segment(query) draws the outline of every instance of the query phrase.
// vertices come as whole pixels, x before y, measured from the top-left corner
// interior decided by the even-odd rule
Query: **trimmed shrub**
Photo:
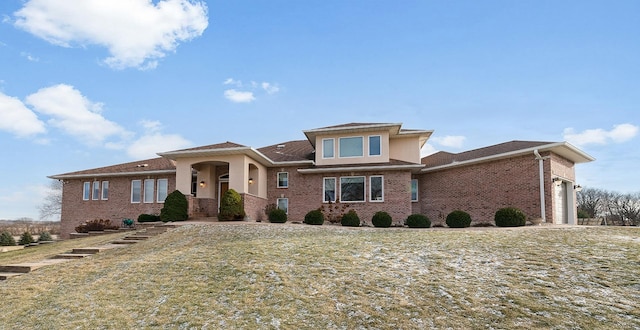
[[[341,225],[344,226],[359,227],[360,225],[360,220],[355,210],[350,210],[350,211],[343,215],[341,219]]]
[[[156,222],[161,221],[161,219],[159,215],[147,214],[140,214],[137,219],[137,220],[139,223],[148,222]]]
[[[112,224],[110,220],[106,219],[107,220],[101,219],[93,219],[95,220],[88,221],[80,225],[75,228],[76,232],[81,233],[87,233],[91,231],[104,231],[105,229],[114,230],[120,229],[118,226]]]
[[[322,225],[324,221],[324,215],[321,210],[317,209],[311,211],[306,214],[303,223],[313,225]]]
[[[516,208],[512,207],[508,207],[499,209],[495,214],[494,218],[496,226],[501,227],[511,227],[526,226],[526,215],[520,210]]]
[[[406,219],[405,223],[408,227],[413,228],[428,228],[431,226],[431,222],[427,216],[420,214],[412,214]]]
[[[34,242],[35,241],[31,234],[28,232],[24,232],[21,236],[21,237],[18,243],[20,245],[28,245]]]
[[[38,242],[49,241],[53,241],[53,239],[51,235],[47,232],[41,232],[39,235],[39,237]]]
[[[285,211],[281,209],[276,208],[276,209],[271,210],[268,215],[268,218],[271,223],[285,223],[287,220],[287,215]]]
[[[242,199],[239,193],[233,189],[228,189],[224,194],[221,199],[220,204],[220,208],[218,218],[220,221],[243,220],[245,216],[245,212],[242,203]]]
[[[165,199],[163,208],[161,209],[160,216],[161,221],[165,222],[174,221],[184,221],[188,219],[188,203],[187,199],[183,193],[178,190],[174,190]]]
[[[4,232],[0,233],[0,246],[15,246],[16,244],[15,240],[11,234],[7,231],[2,231]]]
[[[446,223],[448,227],[453,228],[461,228],[470,227],[471,222],[471,218],[468,213],[460,210],[456,210],[448,214],[446,218]]]
[[[392,222],[392,218],[387,212],[381,211],[377,211],[372,218],[372,223],[375,227],[379,227],[386,228],[391,226]]]

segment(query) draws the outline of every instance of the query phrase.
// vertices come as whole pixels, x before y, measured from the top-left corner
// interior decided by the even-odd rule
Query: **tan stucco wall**
[[[394,138],[389,141],[390,147],[390,151],[389,158],[419,164],[421,163],[420,150],[420,142],[419,137],[409,137],[405,138]]]

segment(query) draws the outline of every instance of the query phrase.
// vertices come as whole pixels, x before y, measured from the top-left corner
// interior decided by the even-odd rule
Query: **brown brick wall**
[[[141,213],[154,214],[159,214],[164,203],[131,203],[130,201],[132,180],[156,179],[168,179],[168,191],[169,193],[175,190],[175,176],[142,176],[138,177],[134,177],[101,179],[98,181],[109,181],[109,200],[83,200],[83,182],[93,182],[93,180],[73,179],[75,180],[65,180],[63,187],[63,199],[61,215],[61,234],[62,238],[68,238],[70,232],[75,232],[74,228],[88,220],[99,219],[109,219],[115,224],[119,224],[123,218],[130,218],[135,220]],[[158,189],[156,184],[154,189]]]

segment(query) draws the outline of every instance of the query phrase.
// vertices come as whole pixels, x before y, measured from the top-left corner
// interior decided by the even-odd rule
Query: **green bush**
[[[188,219],[188,203],[187,199],[183,193],[178,190],[176,190],[167,195],[165,200],[163,208],[161,209],[160,216],[161,221],[165,222],[174,221],[184,221]]]
[[[306,214],[303,223],[313,225],[322,225],[324,221],[324,215],[321,210],[317,209],[311,211]]]
[[[448,227],[453,228],[461,228],[470,227],[471,222],[471,218],[468,213],[460,210],[456,210],[448,214],[446,218],[446,223]]]
[[[4,232],[0,233],[0,246],[15,246],[16,244],[15,240],[11,234],[7,231],[2,231]]]
[[[28,245],[34,242],[35,241],[31,234],[27,231],[22,234],[20,239],[18,243],[20,245]]]
[[[276,209],[271,210],[268,215],[268,218],[271,223],[285,223],[287,220],[287,215],[285,211],[281,209],[276,208]]]
[[[408,227],[413,228],[428,228],[431,226],[431,222],[427,216],[420,214],[412,214],[406,219],[405,223]]]
[[[221,199],[220,204],[220,208],[218,218],[221,221],[239,220],[243,220],[246,214],[243,208],[241,195],[233,189],[228,189],[224,194]]]
[[[392,218],[387,212],[381,211],[377,211],[372,218],[372,224],[376,227],[381,227],[386,228],[391,226],[392,222]]]
[[[341,225],[344,226],[359,227],[360,225],[360,220],[355,210],[350,210],[350,211],[343,215],[341,219]]]
[[[39,235],[39,237],[38,242],[49,241],[53,241],[53,239],[51,235],[47,232],[41,232]]]
[[[147,214],[140,214],[137,219],[137,220],[139,223],[148,222],[156,222],[161,221],[161,219],[159,215]]]
[[[112,230],[120,228],[117,226],[112,224],[110,220],[106,219],[107,220],[101,219],[93,219],[95,220],[88,221],[80,225],[75,228],[76,232],[81,233],[87,233],[91,231],[103,231],[106,229]]]
[[[498,210],[495,214],[494,218],[496,226],[501,227],[511,227],[526,226],[526,215],[520,210],[516,208],[510,207],[502,208]]]

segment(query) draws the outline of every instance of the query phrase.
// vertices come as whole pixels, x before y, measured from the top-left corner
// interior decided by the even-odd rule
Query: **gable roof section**
[[[446,152],[439,152],[422,158],[421,163],[425,165],[423,172],[433,171],[447,168],[467,165],[527,154],[534,156],[534,150],[541,152],[551,151],[575,163],[581,163],[593,161],[595,159],[574,146],[566,142],[517,141],[512,141],[486,147],[455,154]]]
[[[305,130],[303,132],[314,148],[315,146],[317,135],[338,134],[346,134],[366,132],[371,132],[389,130],[389,138],[404,137],[415,135],[420,136],[421,147],[423,145],[433,132],[432,130],[421,130],[401,129],[402,123],[349,123],[345,124],[320,128]]]
[[[310,161],[314,161],[314,149],[310,142],[306,140],[296,140],[273,145],[257,149],[261,153],[270,159],[274,162],[289,162]]]
[[[175,162],[165,158],[159,157],[157,158],[149,159],[103,167],[67,173],[49,176],[49,178],[54,179],[94,178],[114,176],[131,176],[145,174],[149,175],[154,174],[171,174],[176,172]]]

